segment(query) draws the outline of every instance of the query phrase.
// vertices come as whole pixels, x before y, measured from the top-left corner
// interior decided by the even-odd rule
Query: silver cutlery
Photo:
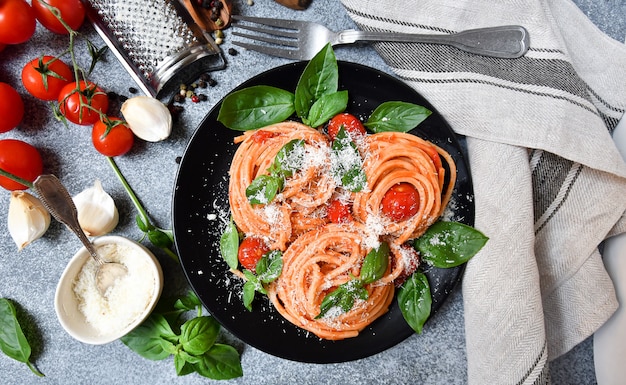
[[[464,51],[480,55],[501,58],[517,58],[523,56],[529,48],[529,33],[524,27],[515,25],[491,27],[466,30],[451,34],[413,34],[386,32],[350,30],[335,32],[318,23],[304,21],[264,18],[233,15],[232,18],[237,21],[235,28],[256,32],[261,34],[251,34],[234,31],[233,35],[268,44],[253,44],[245,42],[234,41],[232,44],[248,49],[275,56],[297,60],[309,60],[328,43],[334,46],[354,43],[359,41],[380,42],[384,41],[391,42],[441,44],[452,46]]]

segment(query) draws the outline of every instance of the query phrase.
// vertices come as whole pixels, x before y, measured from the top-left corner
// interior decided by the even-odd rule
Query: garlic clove
[[[73,198],[78,214],[79,224],[87,236],[98,236],[106,234],[110,232],[117,226],[119,219],[119,214],[114,201],[110,195],[104,190],[100,181],[96,180],[93,186],[86,189],[75,196]]]
[[[41,237],[47,230],[50,224],[51,218],[50,214],[38,198],[24,191],[12,191],[9,205],[8,222],[8,228],[11,236],[20,250],[35,240]]]
[[[127,99],[121,107],[121,112],[129,127],[137,137],[150,142],[157,142],[168,138],[172,130],[172,116],[167,106],[157,99],[149,96],[138,96]]]

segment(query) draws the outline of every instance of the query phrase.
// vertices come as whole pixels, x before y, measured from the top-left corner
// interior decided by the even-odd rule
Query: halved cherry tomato
[[[73,81],[73,73],[69,66],[59,59],[49,56],[44,56],[32,60],[23,67],[21,75],[22,82],[27,91],[35,97],[44,100],[57,100],[60,92],[65,86]]]
[[[134,141],[134,135],[128,126],[122,123],[121,119],[112,117],[106,119],[104,122],[100,120],[95,123],[92,129],[92,143],[97,151],[106,156],[113,157],[122,155],[126,153],[132,148]]]
[[[260,238],[254,237],[246,237],[242,242],[239,247],[238,254],[238,259],[240,263],[244,268],[249,270],[255,273],[256,266],[258,262],[264,255],[270,251],[270,250],[265,241]]]
[[[38,150],[33,146],[28,143],[14,139],[5,139],[0,141],[0,169],[21,178],[31,182],[35,180],[43,171],[43,163],[42,158]],[[4,176],[0,176],[0,186],[8,190],[22,190],[27,189],[27,187]]]
[[[351,208],[349,204],[344,203],[338,199],[334,199],[329,202],[327,209],[327,215],[329,219],[332,223],[344,223],[351,222],[353,219],[351,213]]]
[[[329,122],[327,126],[327,132],[331,140],[334,140],[340,129],[342,125],[349,136],[354,140],[361,135],[365,135],[366,131],[364,126],[360,120],[355,116],[349,113],[341,113],[334,116]]]
[[[419,194],[413,185],[403,182],[393,185],[385,194],[381,202],[382,208],[382,213],[394,221],[400,222],[408,219],[417,213],[419,209]]]
[[[55,33],[62,34],[69,34],[69,32],[61,22],[57,18],[43,3],[44,1],[49,5],[58,9],[61,17],[65,23],[74,30],[78,30],[81,26],[85,17],[85,8],[80,0],[32,0],[32,7],[37,20],[47,29]]]
[[[82,81],[79,82],[79,90],[76,89],[75,83],[68,84],[61,89],[58,98],[60,112],[70,121],[76,124],[85,125],[91,125],[100,119],[100,114],[94,110],[106,113],[108,108],[109,102],[107,94],[99,87],[95,83]],[[81,107],[81,101],[86,104]]]
[[[33,11],[30,5],[25,0],[0,0],[0,43],[9,44],[19,44],[28,41],[34,33],[36,28],[36,19]]]
[[[19,93],[10,85],[6,83],[0,82],[0,134],[11,130],[20,124],[24,114],[24,106],[23,101]]]

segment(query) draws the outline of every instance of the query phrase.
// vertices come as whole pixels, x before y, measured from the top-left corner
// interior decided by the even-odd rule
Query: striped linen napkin
[[[464,303],[469,384],[546,384],[550,382],[548,362],[566,352],[592,334],[608,319],[618,306],[613,285],[604,268],[598,246],[609,236],[626,231],[626,167],[609,135],[626,109],[626,47],[600,32],[570,0],[501,1],[483,0],[341,0],[350,16],[361,29],[417,33],[449,33],[466,29],[518,23],[530,30],[530,51],[520,59],[497,59],[468,54],[451,47],[424,44],[374,43],[376,50],[397,75],[429,100],[450,124],[454,131],[467,137],[468,155],[475,189],[476,227],[490,237],[486,247],[469,262],[462,283]]]

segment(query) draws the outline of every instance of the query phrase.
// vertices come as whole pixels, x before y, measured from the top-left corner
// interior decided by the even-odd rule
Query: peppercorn
[[[129,87],[129,89],[128,89],[131,94],[136,94],[138,92],[137,88],[133,87]]]
[[[112,101],[116,101],[118,98],[118,94],[112,91],[108,91],[110,92],[107,92],[107,97]]]
[[[228,53],[232,56],[236,56],[238,52],[233,48],[232,47],[228,49]]]
[[[174,101],[178,103],[183,102],[185,97],[180,94],[176,94],[175,96],[174,94]]]
[[[191,97],[191,101],[194,103],[198,103],[200,101],[200,97],[199,99],[198,95],[194,95]]]
[[[200,101],[205,101],[209,98],[204,94],[198,94],[198,97]]]

